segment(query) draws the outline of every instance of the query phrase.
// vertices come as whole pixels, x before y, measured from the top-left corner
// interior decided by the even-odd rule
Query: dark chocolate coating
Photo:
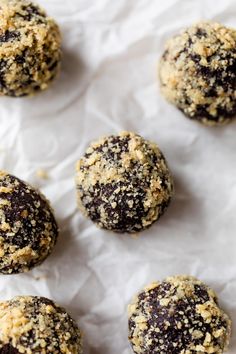
[[[7,344],[3,346],[0,350],[0,354],[19,354],[21,353],[10,344]]]

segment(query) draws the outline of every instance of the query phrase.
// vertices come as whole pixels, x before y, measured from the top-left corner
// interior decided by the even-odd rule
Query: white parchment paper
[[[0,98],[0,167],[28,181],[42,190],[52,202],[62,232],[54,252],[44,264],[27,274],[12,276],[0,276],[0,299],[8,299],[17,294],[42,295],[53,299],[68,309],[84,331],[86,354],[131,354],[127,336],[127,322],[126,307],[134,293],[153,280],[160,280],[169,275],[178,274],[192,274],[209,284],[218,292],[221,304],[236,322],[236,220],[235,216],[236,206],[236,123],[220,128],[208,128],[187,119],[176,109],[165,101],[160,95],[156,79],[156,69],[157,61],[163,50],[165,40],[183,28],[201,19],[211,19],[236,27],[236,4],[234,0],[118,0],[38,0],[59,23],[63,34],[63,67],[61,76],[48,91],[33,98]],[[159,144],[167,159],[175,179],[176,195],[167,213],[156,224],[137,239],[100,230],[78,212],[76,206],[74,179],[74,165],[90,141],[106,134],[115,133],[123,130],[132,130]],[[47,180],[39,178],[35,172],[39,169],[46,170],[49,176]],[[236,338],[234,334],[228,354],[236,353]]]

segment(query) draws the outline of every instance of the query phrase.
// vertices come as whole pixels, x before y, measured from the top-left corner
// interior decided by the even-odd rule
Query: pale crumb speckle
[[[45,179],[43,180],[49,179],[49,174],[45,169],[39,168],[36,172],[36,176],[41,179]]]

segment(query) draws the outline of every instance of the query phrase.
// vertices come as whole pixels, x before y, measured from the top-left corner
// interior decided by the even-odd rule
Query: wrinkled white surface
[[[209,18],[236,27],[235,10],[235,0],[118,0],[39,0],[40,4],[60,23],[63,34],[63,50],[64,54],[62,75],[48,91],[33,98],[0,98],[0,167],[30,182],[41,189],[52,202],[61,228],[61,234],[54,252],[43,265],[28,274],[0,277],[0,299],[6,299],[19,294],[43,295],[53,299],[68,309],[84,330],[87,354],[131,354],[127,338],[127,326],[126,307],[134,293],[153,280],[159,280],[169,275],[187,273],[194,275],[206,282],[218,292],[222,304],[235,322],[236,318],[236,264],[235,255],[236,221],[236,164],[235,160],[236,138],[236,123],[220,128],[208,128],[187,119],[160,96],[156,79],[156,64],[167,38],[181,29],[200,19]],[[145,137],[158,143],[167,158],[175,179],[176,195],[168,211],[161,220],[137,239],[100,230],[77,212],[74,183],[74,165],[90,141],[102,135],[118,132],[125,129],[138,132]],[[35,175],[39,168],[47,170],[50,178],[44,181]],[[234,335],[229,353],[236,353],[236,336]]]

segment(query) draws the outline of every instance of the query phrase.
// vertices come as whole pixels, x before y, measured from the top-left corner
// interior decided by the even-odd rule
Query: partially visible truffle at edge
[[[34,3],[28,0],[1,0],[0,13],[0,95],[5,95],[15,97],[33,95],[37,92],[46,89],[59,72],[61,59],[61,37],[58,25],[52,18],[47,16],[44,10]]]
[[[82,354],[82,337],[81,332],[76,323],[65,310],[56,304],[51,300],[43,297],[29,296],[18,296],[8,301],[0,302],[0,354],[18,354],[22,353],[33,354],[37,353],[44,354],[60,354],[64,353],[77,354]]]
[[[159,74],[162,92],[167,99],[181,110],[190,118],[208,125],[221,125],[231,121],[236,115],[236,30],[229,28],[217,23],[211,22],[200,22],[174,37],[167,42],[166,49],[161,59],[159,66]]]
[[[38,191],[25,182],[12,175],[6,173],[0,170],[0,273],[7,274],[20,273],[25,272],[42,263],[48,256],[51,252],[57,240],[58,234],[58,228],[53,211],[47,199]]]
[[[231,322],[229,318],[219,306],[217,297],[214,291],[202,282],[195,278],[190,276],[174,276],[166,279],[162,282],[152,283],[137,295],[129,306],[128,310],[129,314],[129,339],[135,354],[210,354],[222,354],[228,347],[231,330]]]

